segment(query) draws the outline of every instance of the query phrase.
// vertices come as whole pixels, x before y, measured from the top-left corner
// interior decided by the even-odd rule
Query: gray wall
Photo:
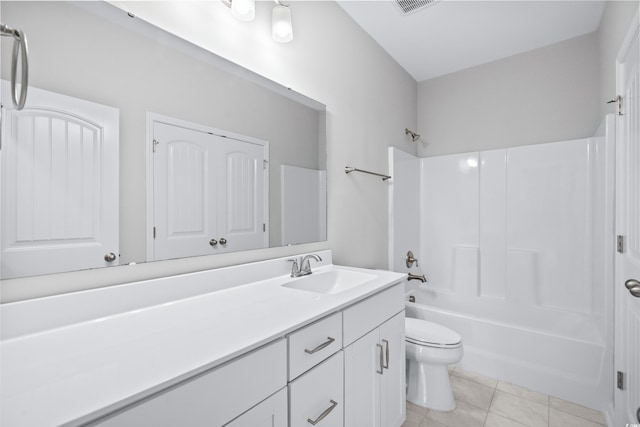
[[[2,301],[8,301],[182,273],[329,248],[333,249],[335,263],[377,268],[387,268],[388,216],[387,184],[372,176],[343,173],[346,165],[382,172],[387,172],[387,147],[391,145],[415,154],[416,148],[404,135],[404,127],[416,128],[416,82],[334,2],[307,1],[291,3],[294,25],[294,40],[287,44],[277,44],[271,40],[270,29],[272,2],[257,2],[256,20],[250,23],[234,20],[222,2],[164,2],[153,4],[146,2],[122,2],[122,7],[194,42],[217,54],[327,105],[328,242],[220,255],[150,263],[5,281],[2,285]],[[143,184],[138,177],[133,190],[124,202],[143,210]],[[34,56],[33,67],[38,67]]]
[[[615,96],[615,59],[638,5],[638,1],[608,1],[598,31],[553,45],[422,82],[418,83],[418,131],[424,136],[418,150],[420,157],[457,153],[573,139],[592,136],[607,112],[612,112],[614,107],[604,103]]]
[[[418,88],[418,128],[425,142],[420,144],[419,156],[427,156],[483,150],[577,138],[591,136],[599,124],[599,91],[594,89],[599,87],[599,67],[596,34],[591,34],[419,83]]]

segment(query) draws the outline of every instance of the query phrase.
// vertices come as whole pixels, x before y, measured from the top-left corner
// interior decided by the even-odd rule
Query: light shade
[[[272,37],[274,41],[285,43],[291,41],[293,38],[293,33],[291,15],[289,7],[282,5],[276,5],[272,11]]]
[[[237,19],[241,21],[252,21],[255,17],[255,0],[231,0],[231,11],[233,16]]]

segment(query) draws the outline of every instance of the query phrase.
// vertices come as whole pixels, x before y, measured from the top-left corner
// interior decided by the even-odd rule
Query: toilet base
[[[407,400],[419,406],[440,411],[450,411],[456,408],[456,404],[450,382],[447,365],[430,365],[421,363],[407,359],[408,372],[407,373],[408,377]]]

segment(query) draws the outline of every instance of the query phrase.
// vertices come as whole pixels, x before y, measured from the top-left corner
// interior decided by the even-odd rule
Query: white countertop
[[[279,338],[298,328],[402,281],[406,276],[399,273],[343,267],[339,268],[376,274],[376,279],[338,294],[318,294],[280,286],[291,279],[286,275],[123,312],[5,339],[0,342],[1,392],[0,425],[15,426],[76,425],[93,419]],[[338,268],[332,264],[314,268],[317,273]]]

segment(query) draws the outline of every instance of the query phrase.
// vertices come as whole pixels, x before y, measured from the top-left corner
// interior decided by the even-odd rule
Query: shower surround
[[[391,148],[393,184],[390,192],[391,220],[390,267],[396,271],[408,272],[404,260],[407,250],[413,250],[420,265],[411,269],[412,273],[427,274],[429,283],[407,282],[407,290],[416,297],[416,304],[407,303],[407,316],[435,321],[453,329],[462,335],[465,348],[463,367],[601,410],[608,410],[612,392],[613,296],[611,290],[614,251],[613,244],[613,117],[607,117],[597,136],[591,138],[419,159]]]

